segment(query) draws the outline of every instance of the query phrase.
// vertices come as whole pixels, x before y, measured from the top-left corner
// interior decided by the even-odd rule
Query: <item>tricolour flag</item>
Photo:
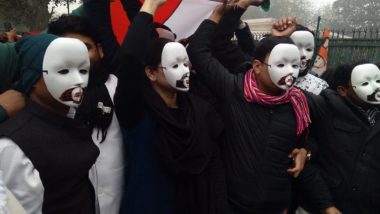
[[[204,19],[208,18],[214,8],[218,3],[216,2],[205,0],[168,0],[164,5],[160,7],[156,14],[155,19],[156,22],[163,23],[169,27],[177,36],[177,40],[188,37],[194,33],[197,28]],[[130,24],[120,1],[116,0],[111,2],[111,17],[114,33],[120,43],[126,34],[129,24]]]

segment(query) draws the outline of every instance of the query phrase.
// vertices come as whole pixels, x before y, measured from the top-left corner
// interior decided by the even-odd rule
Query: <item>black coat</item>
[[[229,71],[217,60],[211,55],[211,44],[217,28],[217,24],[209,20],[205,20],[192,37],[188,50],[190,59],[200,78],[210,89],[222,103],[221,112],[226,124],[226,141],[223,146],[222,152],[227,174],[227,186],[229,199],[235,207],[239,213],[263,213],[267,214],[278,213],[287,208],[291,197],[291,182],[292,178],[287,172],[291,162],[287,155],[297,146],[296,126],[295,115],[290,103],[269,107],[247,102],[244,98],[243,84],[244,74],[235,75],[233,71]]]
[[[0,125],[0,136],[9,138],[16,143],[38,171],[44,188],[44,196],[42,208],[42,212],[48,214],[52,213],[57,214],[61,213],[88,214],[95,213],[95,204],[94,189],[89,179],[88,174],[90,169],[95,162],[99,154],[99,148],[92,142],[90,130],[83,124],[77,121],[57,114],[49,111],[36,103],[27,99],[25,108],[14,117]],[[22,190],[28,192],[31,190]]]
[[[219,151],[218,143],[222,137],[223,124],[219,116],[208,103],[197,97],[184,93],[177,92],[178,108],[174,109],[168,108],[160,96],[152,88],[144,73],[146,55],[151,51],[156,51],[149,48],[152,32],[153,16],[145,12],[139,12],[132,22],[127,35],[121,49],[121,57],[122,61],[119,72],[119,80],[124,84],[118,84],[115,95],[115,102],[116,112],[122,129],[128,152],[128,169],[125,195],[122,212],[133,213],[166,213],[171,212],[184,214],[189,213],[206,214],[226,213],[228,209],[224,173]],[[171,200],[172,196],[175,200]]]
[[[339,96],[335,91],[328,89],[322,92],[321,96],[308,96],[313,124],[313,135],[317,141],[318,151],[313,157],[317,167],[328,186],[336,207],[345,214],[356,214],[360,213],[371,214],[380,213],[380,123],[378,119],[375,126],[371,127],[364,113],[360,112],[358,108],[347,98]]]

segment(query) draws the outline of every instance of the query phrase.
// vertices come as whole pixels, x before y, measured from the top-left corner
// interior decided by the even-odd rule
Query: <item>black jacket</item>
[[[95,213],[95,203],[94,190],[88,176],[89,171],[91,167],[95,162],[99,154],[99,150],[96,145],[92,142],[90,130],[86,126],[75,120],[58,115],[31,101],[27,100],[25,108],[14,117],[0,125],[0,135],[9,138],[15,142],[30,160],[38,171],[44,188],[44,199],[42,209],[42,213],[53,213],[57,214],[64,213],[88,214]]]
[[[212,44],[212,52],[214,56],[218,59],[223,66],[227,68],[230,72],[239,73],[245,73],[251,66],[251,56],[255,47],[253,41],[252,35],[248,26],[242,29],[237,29],[239,21],[245,10],[239,7],[235,8],[237,9],[227,11],[222,18],[218,25]],[[238,44],[234,44],[231,40],[235,34],[237,39]]]
[[[347,98],[342,97],[333,90],[327,89],[321,93],[321,96],[308,96],[313,124],[313,135],[317,141],[318,151],[313,157],[317,167],[328,186],[337,208],[345,214],[356,214],[360,213],[371,214],[380,213],[380,123],[378,119],[375,126],[371,127],[365,114],[363,113]]]
[[[226,140],[222,148],[222,152],[227,174],[227,185],[229,199],[239,213],[279,213],[288,207],[291,196],[291,183],[292,177],[286,172],[290,165],[288,154],[297,146],[296,125],[295,116],[290,103],[268,107],[245,101],[243,87],[244,73],[235,75],[224,67],[211,55],[211,44],[218,24],[206,19],[200,26],[190,41],[188,49],[190,59],[200,78],[222,102],[221,113],[224,118],[226,126]]]
[[[122,64],[120,68],[119,78],[122,83],[117,86],[115,97],[116,112],[123,131],[128,152],[128,170],[122,213],[167,213],[172,209],[172,213],[191,214],[216,214],[228,212],[224,172],[217,143],[222,139],[223,124],[220,118],[210,105],[201,99],[186,93],[177,93],[178,109],[169,109],[160,96],[152,88],[145,75],[144,69],[146,56],[150,50],[148,45],[151,41],[153,19],[152,15],[145,12],[139,12],[136,16],[130,27],[121,49]],[[170,200],[175,194],[175,200]],[[173,193],[170,187],[174,187]]]

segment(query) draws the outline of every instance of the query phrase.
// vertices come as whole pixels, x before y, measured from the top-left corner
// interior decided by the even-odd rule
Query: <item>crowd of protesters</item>
[[[248,7],[258,7],[268,4],[268,0],[230,0],[220,3],[189,38],[178,38],[167,26],[153,21],[156,11],[168,0],[121,1],[131,24],[121,45],[117,42],[112,29],[109,0],[85,0],[80,15],[63,15],[49,23],[45,33],[20,37],[14,29],[0,35],[0,214],[68,214],[175,214],[317,214],[380,214],[380,72],[379,65],[363,58],[340,64],[330,75],[328,82],[312,73],[313,58],[316,47],[314,33],[298,23],[295,17],[288,17],[274,21],[271,34],[254,43],[249,26],[240,19]],[[231,40],[236,35],[237,43]]]

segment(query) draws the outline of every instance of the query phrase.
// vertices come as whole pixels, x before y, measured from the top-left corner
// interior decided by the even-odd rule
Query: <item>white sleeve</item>
[[[38,214],[42,213],[42,209],[43,197],[44,189],[41,180],[39,176],[39,172],[35,169],[32,163],[26,156],[20,148],[11,140],[7,138],[0,138],[0,169],[3,175],[3,180],[6,187],[15,197],[21,204],[27,213],[34,214]]]
[[[6,214],[10,213],[8,211],[8,206],[7,199],[8,201],[6,189],[5,188],[4,183],[2,179],[2,173],[0,170],[0,214]]]

